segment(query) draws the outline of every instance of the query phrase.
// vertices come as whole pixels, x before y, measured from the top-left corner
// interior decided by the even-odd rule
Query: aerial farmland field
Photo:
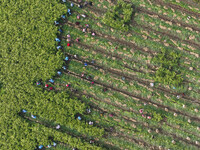
[[[0,66],[0,101],[1,107],[0,112],[0,150],[31,150],[35,149],[68,150],[194,150],[200,149],[200,27],[200,4],[198,0],[96,0],[85,1],[81,0],[48,0],[41,1],[37,0],[24,2],[0,2],[2,7],[0,29],[1,33]]]

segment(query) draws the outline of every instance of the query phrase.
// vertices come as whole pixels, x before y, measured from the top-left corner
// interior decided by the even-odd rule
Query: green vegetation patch
[[[69,94],[65,92],[57,93],[53,91],[50,92],[43,89],[44,85],[44,81],[48,80],[54,76],[55,76],[57,70],[62,68],[64,57],[63,52],[56,49],[57,43],[55,39],[59,33],[58,31],[59,27],[54,26],[54,21],[58,20],[62,14],[66,14],[67,10],[66,6],[60,3],[60,0],[31,0],[27,1],[6,1],[0,2],[1,7],[0,16],[0,41],[1,45],[0,52],[0,116],[1,123],[0,124],[1,131],[0,150],[11,150],[15,149],[32,150],[41,145],[45,146],[53,142],[48,138],[52,136],[53,140],[69,144],[71,146],[76,146],[81,149],[85,148],[92,149],[91,147],[95,147],[88,143],[85,143],[78,138],[73,138],[66,133],[62,133],[54,129],[45,127],[44,125],[29,120],[20,115],[20,113],[24,108],[29,113],[35,115],[37,121],[41,121],[43,118],[53,122],[59,124],[63,127],[72,125],[76,130],[78,127],[77,120],[75,120],[74,115],[78,113],[82,114],[86,109],[85,105],[76,99],[69,98]],[[40,78],[43,83],[41,86],[37,87],[36,82],[40,80]],[[84,127],[88,132],[94,128]],[[76,122],[74,126],[72,122]],[[29,118],[33,119],[30,115]],[[81,129],[80,132],[84,132]]]
[[[152,58],[153,62],[159,65],[159,67],[155,74],[154,79],[157,83],[158,82],[162,83],[166,85],[170,85],[179,86],[183,81],[182,75],[181,74],[179,65],[180,61],[180,57],[181,57],[180,53],[175,53],[177,52],[171,51],[171,52],[165,49],[161,49],[161,52],[156,56]]]
[[[111,27],[121,30],[126,31],[128,30],[128,26],[131,19],[131,17],[133,13],[133,9],[131,4],[127,4],[127,3],[121,0],[119,0],[117,4],[110,10],[106,13],[103,19],[103,23],[104,23]]]

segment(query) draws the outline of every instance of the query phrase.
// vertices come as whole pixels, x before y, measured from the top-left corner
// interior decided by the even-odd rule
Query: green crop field
[[[92,0],[88,1],[70,0],[63,1],[57,0],[30,1],[4,1],[0,2],[1,9],[0,14],[0,31],[1,35],[0,56],[0,150],[37,150],[41,149],[62,150],[173,150],[200,150],[200,42],[200,5],[197,0]]]

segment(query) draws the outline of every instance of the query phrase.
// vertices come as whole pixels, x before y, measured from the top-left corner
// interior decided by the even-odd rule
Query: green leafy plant
[[[179,86],[183,81],[179,67],[179,63],[181,55],[175,52],[174,51],[170,52],[169,51],[165,49],[161,49],[161,52],[156,56],[152,58],[153,62],[159,65],[159,67],[155,74],[154,79],[156,81],[162,83],[166,85],[172,85]]]
[[[102,21],[106,24],[114,28],[119,29],[125,31],[129,30],[128,29],[128,23],[130,22],[132,14],[133,14],[133,9],[131,4],[128,4],[121,0],[119,0],[117,4],[117,5],[114,6],[111,10],[106,13]]]

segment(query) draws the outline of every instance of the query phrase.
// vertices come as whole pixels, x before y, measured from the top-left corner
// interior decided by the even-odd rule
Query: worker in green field
[[[93,125],[93,122],[91,121],[90,120],[88,124],[90,125]]]
[[[54,22],[55,25],[59,25],[59,22],[55,21]]]

